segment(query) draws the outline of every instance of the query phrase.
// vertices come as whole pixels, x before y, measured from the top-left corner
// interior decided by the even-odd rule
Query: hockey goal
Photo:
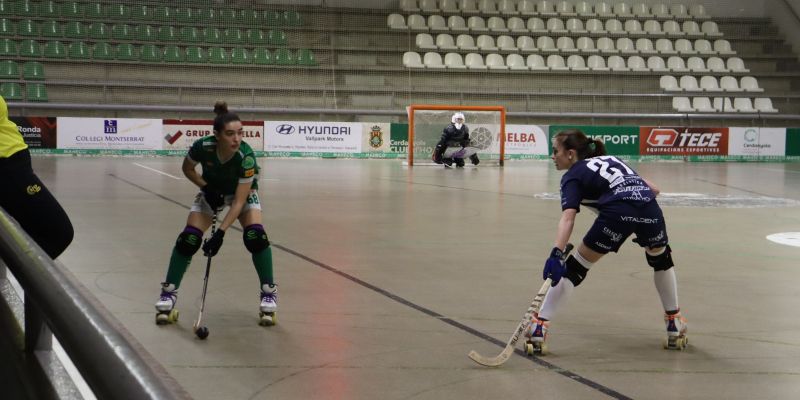
[[[481,165],[497,165],[502,166],[505,156],[505,126],[506,112],[504,106],[422,105],[415,104],[407,107],[408,121],[408,155],[407,162],[409,166],[418,165],[433,165],[432,156],[434,149],[442,134],[443,129],[451,123],[451,118],[455,112],[462,112],[465,117],[465,125],[468,127],[471,141],[470,146],[478,149],[477,153],[480,159]]]

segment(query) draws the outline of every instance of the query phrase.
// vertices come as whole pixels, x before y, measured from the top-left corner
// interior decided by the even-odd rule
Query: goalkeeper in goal
[[[434,150],[433,157],[433,161],[438,164],[442,164],[447,168],[451,168],[454,163],[458,168],[462,168],[465,164],[464,159],[468,157],[473,165],[479,165],[479,160],[477,154],[477,148],[471,147],[470,142],[469,130],[465,122],[464,114],[460,112],[455,112],[452,117],[450,124],[443,129],[442,135]]]

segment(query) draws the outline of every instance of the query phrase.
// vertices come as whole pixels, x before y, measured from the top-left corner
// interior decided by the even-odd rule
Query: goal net
[[[468,127],[470,139],[470,147],[476,148],[481,165],[503,165],[504,156],[505,120],[505,108],[501,106],[411,105],[407,107],[409,125],[408,132],[408,155],[407,162],[409,166],[418,165],[434,165],[432,158],[433,152],[442,135],[443,129],[448,126],[454,113],[459,112],[463,113],[465,117],[464,124]]]

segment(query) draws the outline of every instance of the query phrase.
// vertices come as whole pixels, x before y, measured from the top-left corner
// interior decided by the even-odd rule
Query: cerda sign
[[[640,154],[644,156],[651,155],[677,155],[681,156],[728,155],[728,145],[729,133],[728,128],[709,127],[640,127]]]

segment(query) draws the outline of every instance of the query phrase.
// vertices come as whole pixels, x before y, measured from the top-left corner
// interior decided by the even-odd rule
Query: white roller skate
[[[548,352],[548,348],[546,342],[547,334],[549,327],[549,321],[539,320],[537,314],[532,320],[528,328],[524,334],[528,339],[525,344],[525,352],[529,355],[546,355]]]
[[[277,289],[276,285],[263,284],[262,286],[259,318],[259,325],[266,326],[276,325],[277,319],[276,321],[277,302]]]
[[[663,346],[665,349],[678,350],[682,350],[687,347],[688,343],[687,330],[687,320],[678,313],[671,315],[665,314],[665,321],[667,329],[667,337],[663,342]]]
[[[157,312],[156,317],[156,324],[160,325],[177,322],[179,314],[178,310],[174,308],[177,301],[177,290],[174,285],[164,282],[162,284],[162,288],[159,300],[154,304]]]

